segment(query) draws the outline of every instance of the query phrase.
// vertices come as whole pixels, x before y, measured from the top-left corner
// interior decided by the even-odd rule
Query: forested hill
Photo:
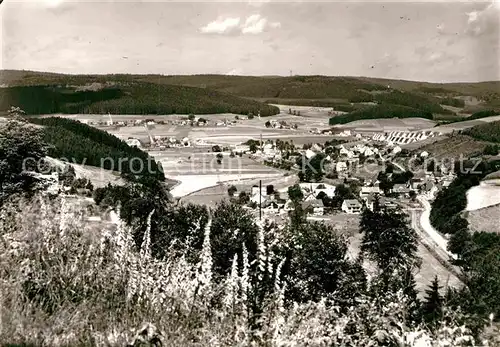
[[[209,114],[224,113],[247,114],[252,113],[267,116],[279,113],[279,108],[259,102],[231,95],[208,89],[171,85],[161,85],[143,82],[111,82],[80,85],[46,85],[14,86],[0,89],[0,112],[5,112],[12,106],[20,107],[28,114],[51,114],[55,113],[76,114],[110,114]]]
[[[468,95],[487,100],[498,99],[500,87],[500,81],[472,83],[433,83],[364,77],[328,76],[291,76],[287,77],[275,76],[263,76],[259,77],[251,76],[203,75],[177,75],[173,76],[159,75],[140,75],[120,74],[98,75],[68,75],[43,72],[12,70],[0,70],[0,84],[7,86],[60,85],[80,85],[113,82],[118,83],[145,82],[157,84],[189,86],[201,88],[205,88],[239,96],[258,98],[307,99],[314,98],[318,99],[333,98],[347,99],[354,93],[360,91],[381,91],[389,87],[396,90],[419,93],[443,97],[454,97],[464,95]]]
[[[128,146],[125,142],[106,132],[79,122],[68,119],[56,117],[49,118],[32,118],[31,122],[43,126],[44,141],[51,145],[49,152],[50,157],[59,158],[64,158],[73,163],[98,167],[109,170],[118,171],[128,178],[131,178],[134,174],[137,176],[145,176],[157,179],[161,181],[165,179],[162,169],[148,154],[137,148]]]
[[[331,107],[335,110],[349,112],[370,107],[371,103],[402,106],[439,116],[447,121],[456,121],[475,112],[485,110],[500,110],[500,82],[462,83],[430,83],[359,77],[325,76],[263,76],[259,77],[215,75],[170,76],[156,75],[70,75],[25,71],[2,70],[0,76],[0,112],[13,105],[21,107],[29,114],[52,113],[90,113],[151,114],[191,113],[204,114],[228,112],[242,114],[261,112],[262,116],[276,114],[280,110],[267,104],[307,105]]]

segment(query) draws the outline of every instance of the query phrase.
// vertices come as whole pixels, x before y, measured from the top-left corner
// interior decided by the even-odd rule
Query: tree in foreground
[[[11,113],[11,117],[6,124],[0,127],[0,205],[10,196],[14,194],[25,193],[32,193],[32,189],[36,187],[37,181],[29,172],[37,172],[42,158],[47,154],[47,146],[43,141],[43,137],[41,131],[28,123],[22,117],[22,111],[14,108]]]
[[[356,296],[361,294],[365,290],[366,279],[363,269],[347,259],[347,241],[342,236],[338,236],[332,228],[320,223],[312,223],[307,222],[299,224],[291,224],[290,229],[290,238],[289,268],[287,272],[287,283],[289,283],[289,297],[299,301],[318,300],[322,297],[329,297],[339,303],[352,302]]]
[[[443,298],[439,291],[441,288],[439,285],[439,281],[436,274],[433,280],[429,287],[425,292],[426,296],[422,304],[421,311],[422,320],[427,323],[433,325],[438,321],[442,319],[443,311]]]
[[[371,211],[367,209],[363,211],[360,223],[360,231],[363,235],[361,246],[361,250],[366,253],[368,257],[377,263],[379,269],[384,270],[393,267],[397,267],[408,268],[413,266],[418,259],[417,254],[417,248],[418,237],[416,233],[409,225],[406,215],[399,209],[389,209],[384,208]]]

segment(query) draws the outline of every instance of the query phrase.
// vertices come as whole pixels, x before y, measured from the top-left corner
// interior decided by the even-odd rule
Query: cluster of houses
[[[426,172],[420,177],[411,178],[407,183],[395,184],[386,192],[394,199],[407,199],[411,198],[412,194],[421,194],[425,196],[429,199],[433,199],[436,193],[441,189],[449,186],[456,176],[451,172],[441,173],[443,172]],[[380,187],[380,182],[375,179],[372,181],[367,182],[365,186],[361,187],[358,199],[354,199],[344,200],[341,208],[343,212],[350,214],[358,214],[362,211],[363,207],[373,210],[375,198],[379,198],[380,203],[387,208],[391,208],[396,207],[396,203],[392,200],[383,198],[383,192]],[[392,174],[388,174],[389,178]]]
[[[295,130],[299,127],[298,126],[297,124],[290,124],[283,120],[279,121],[275,120],[271,120],[271,121],[266,122],[266,127],[280,129],[284,129]]]
[[[264,213],[277,214],[287,213],[294,210],[294,204],[288,195],[288,188],[285,188],[278,191],[274,191],[268,194],[267,188],[263,187],[261,190],[259,186],[255,185],[251,188],[250,197],[250,202],[256,209],[260,206]],[[304,211],[309,215],[319,216],[325,214],[325,207],[321,198],[322,196],[326,196],[332,199],[335,195],[335,186],[325,183],[300,183],[299,185],[302,192],[303,198],[300,203]]]
[[[134,137],[128,137],[125,141],[129,146],[138,148],[147,147],[151,149],[163,150],[169,148],[176,148],[191,147],[191,141],[189,138],[185,137],[181,139],[171,136],[160,136],[149,136],[149,141],[147,142]]]
[[[195,126],[205,126],[209,124],[208,120],[201,117],[196,116],[190,120],[189,118],[183,119],[167,119],[163,120],[145,119],[132,119],[117,121],[113,120],[111,115],[108,120],[98,120],[84,119],[80,122],[93,126],[108,127],[112,126],[117,127],[123,127],[146,126],[153,126],[157,124],[163,125],[184,126],[192,125]],[[222,124],[229,124],[229,121],[225,120]],[[212,122],[216,125],[220,123]]]
[[[438,136],[443,134],[438,132],[428,131],[391,131],[393,132],[379,133],[372,135],[372,140],[394,144],[398,144],[402,145],[411,143],[425,140],[432,137]]]

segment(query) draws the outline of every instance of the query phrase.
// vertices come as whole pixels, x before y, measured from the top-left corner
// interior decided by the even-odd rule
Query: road
[[[433,246],[438,248],[438,253],[448,261],[450,257],[456,260],[456,256],[447,250],[447,245],[448,241],[432,226],[430,220],[430,216],[431,206],[426,196],[422,195],[418,195],[417,199],[423,208],[422,215],[421,213],[419,223],[415,223],[412,221],[415,226],[423,230],[428,237],[425,239],[431,239]],[[392,162],[393,165],[404,172],[406,169],[402,166],[396,162]]]
[[[454,257],[456,256],[449,252],[448,253],[447,246],[448,241],[431,225],[430,216],[431,206],[429,202],[426,198],[422,196],[418,196],[417,199],[423,207],[424,209],[420,217],[420,225],[423,230],[440,249],[445,252],[449,256]]]
[[[423,208],[421,209],[406,209],[409,213],[411,217],[412,226],[418,234],[421,243],[429,252],[442,266],[445,269],[455,277],[455,283],[461,283],[461,274],[459,269],[450,263],[450,258],[456,259],[455,255],[447,251],[447,240],[436,230],[432,226],[429,219],[431,206],[428,200],[422,196],[418,196],[417,198]]]

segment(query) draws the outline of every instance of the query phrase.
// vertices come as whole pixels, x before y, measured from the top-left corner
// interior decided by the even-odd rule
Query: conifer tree
[[[421,310],[421,316],[424,321],[431,324],[435,322],[440,319],[442,315],[443,303],[443,298],[439,292],[440,289],[438,277],[436,275],[434,279],[427,290],[426,288],[426,296],[422,305]]]

